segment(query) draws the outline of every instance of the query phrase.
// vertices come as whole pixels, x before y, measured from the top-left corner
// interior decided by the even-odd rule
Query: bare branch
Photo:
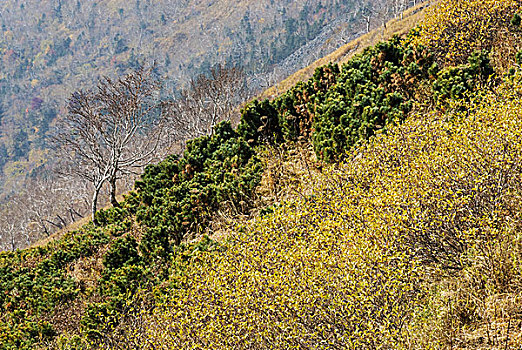
[[[210,71],[209,75],[201,74],[190,82],[189,89],[183,91],[178,99],[170,102],[167,106],[169,111],[168,115],[169,135],[174,138],[174,141],[182,143],[186,140],[209,134],[212,132],[214,126],[222,120],[231,120],[236,109],[245,99],[247,95],[246,76],[241,68],[226,68],[220,65]]]
[[[78,91],[71,96],[68,103],[68,114],[61,120],[59,132],[53,137],[62,160],[61,172],[75,175],[91,183],[93,187],[91,207],[93,222],[97,207],[98,196],[105,183],[109,184],[111,201],[114,206],[118,205],[116,198],[116,181],[125,175],[137,173],[146,165],[157,160],[161,157],[160,143],[164,129],[164,110],[159,100],[159,94],[161,87],[160,81],[154,77],[152,68],[146,69],[141,68],[117,80],[106,77],[100,80],[94,91]]]

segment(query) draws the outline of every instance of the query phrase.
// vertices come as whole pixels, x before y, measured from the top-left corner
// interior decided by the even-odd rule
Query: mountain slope
[[[320,58],[303,68],[283,79],[274,86],[263,91],[259,98],[272,98],[287,90],[298,82],[309,79],[312,76],[315,69],[331,62],[345,63],[351,57],[357,53],[359,53],[369,46],[377,44],[381,40],[389,38],[395,35],[403,35],[410,31],[425,15],[425,8],[431,5],[434,1],[422,2],[400,14],[400,16],[392,19],[383,26],[377,28],[368,33],[363,34],[347,43],[342,45],[334,51]]]
[[[0,43],[0,50],[12,58],[2,61],[4,78],[0,80],[0,98],[5,112],[0,125],[0,184],[4,181],[5,195],[0,194],[0,249],[14,249],[27,246],[60,230],[87,214],[91,192],[89,185],[69,176],[56,178],[53,145],[49,143],[49,136],[57,132],[55,117],[65,115],[66,98],[75,90],[92,87],[99,75],[119,75],[141,62],[146,64],[157,61],[157,73],[163,74],[165,86],[164,96],[169,99],[179,97],[169,89],[181,87],[189,76],[207,69],[210,64],[221,63],[244,66],[249,84],[255,87],[271,85],[316,57],[330,51],[366,27],[366,18],[371,20],[371,27],[380,25],[382,19],[393,15],[400,16],[398,11],[408,5],[406,1],[371,2],[371,8],[360,2],[298,1],[288,5],[282,2],[230,2],[222,0],[211,2],[179,2],[175,5],[162,2],[131,2],[105,1],[87,4],[62,1],[58,4],[47,1],[11,2],[3,5],[2,21],[7,33]],[[360,49],[393,32],[393,21],[388,24],[389,32],[383,33],[378,29],[369,34],[373,39],[360,44]],[[394,20],[398,27],[411,28],[407,12],[404,21]],[[132,188],[133,178],[123,179],[122,193]],[[306,69],[308,75],[300,76],[300,80],[308,79],[318,63]],[[182,28],[186,33],[186,38],[178,42],[175,38]],[[216,51],[210,42],[218,42],[226,46]],[[196,47],[199,53],[196,58],[189,55]],[[282,87],[289,84],[276,84],[280,94]],[[239,113],[235,113],[233,123],[238,122]],[[233,48],[235,57],[227,58]],[[183,45],[190,45],[190,50],[186,52]],[[250,99],[252,91],[242,99]],[[256,21],[264,16],[265,21]]]
[[[348,162],[328,169],[312,178],[306,190],[310,195],[296,199],[234,233],[219,252],[199,256],[185,274],[171,277],[174,284],[167,297],[158,302],[151,317],[143,316],[144,327],[130,331],[140,341],[154,347],[193,349],[197,348],[244,349],[278,348],[417,349],[446,348],[458,343],[458,349],[495,348],[517,349],[522,343],[521,330],[514,326],[521,321],[517,296],[521,289],[519,221],[522,144],[520,138],[522,116],[519,110],[521,78],[518,74],[515,80],[485,97],[485,101],[473,101],[473,113],[452,114],[449,122],[446,114],[414,115],[402,125],[378,136],[368,144],[349,155]]]
[[[257,203],[255,197],[265,169],[260,152],[272,144],[290,145],[320,126],[322,135],[315,145],[319,157],[332,160],[354,144],[372,134],[380,123],[390,124],[404,117],[408,109],[407,95],[413,93],[414,85],[405,86],[400,92],[392,91],[390,76],[376,74],[387,67],[401,75],[407,74],[412,80],[425,79],[429,58],[418,71],[404,72],[404,64],[418,60],[417,54],[407,51],[396,38],[366,51],[341,69],[333,64],[318,69],[313,79],[298,85],[274,101],[254,101],[243,110],[241,122],[235,130],[227,122],[217,125],[213,134],[190,141],[182,158],[173,155],[157,165],[148,167],[136,185],[136,191],[129,194],[119,207],[101,211],[97,215],[98,227],[88,224],[76,231],[67,233],[59,239],[39,247],[0,255],[2,277],[0,297],[4,314],[2,336],[8,347],[48,346],[64,341],[77,348],[82,343],[94,342],[99,345],[112,341],[117,334],[111,328],[125,325],[134,308],[148,301],[129,299],[129,295],[146,296],[156,288],[159,293],[168,286],[169,271],[182,273],[191,257],[206,251],[220,251],[220,245],[206,239],[200,242],[179,245],[186,239],[213,230],[212,222],[220,212],[228,211],[237,215],[248,215],[252,209],[263,210],[263,203]],[[333,148],[331,142],[330,97],[342,86],[355,88],[354,93],[346,96],[346,102],[358,98],[359,80],[367,80],[367,88],[379,95],[374,101],[359,102],[371,105],[382,104],[383,109],[367,115],[368,121],[359,121],[355,114],[351,116],[354,126],[347,126],[344,142]],[[311,104],[301,109],[306,100],[318,102],[324,111],[323,120],[309,121],[309,113],[316,108]],[[372,67],[369,63],[381,54],[391,54]],[[379,85],[388,86],[391,90],[382,95]],[[28,311],[24,315],[17,312],[22,306]],[[350,69],[360,72],[352,77]],[[25,285],[21,294],[17,286]]]
[[[422,26],[365,50],[342,65],[331,64],[318,68],[310,80],[300,82],[274,100],[254,100],[244,108],[237,129],[227,122],[219,124],[212,134],[189,141],[182,158],[174,155],[147,169],[120,207],[99,211],[97,228],[90,223],[42,247],[0,254],[0,339],[4,348],[174,347],[179,348],[372,348],[516,347],[519,343],[517,295],[520,291],[519,237],[520,189],[520,72],[515,64],[517,58],[502,40],[520,45],[520,4],[509,1],[498,3],[493,17],[487,2],[445,0],[432,9]],[[464,62],[445,62],[443,40],[458,40],[475,35],[454,10],[461,10],[491,24],[487,39],[478,35],[484,51],[470,53]],[[235,215],[231,221],[221,223],[228,233],[220,243],[200,234],[210,233],[227,213]],[[429,35],[432,16],[442,16],[440,38]],[[278,197],[285,190],[293,192],[289,197]]]

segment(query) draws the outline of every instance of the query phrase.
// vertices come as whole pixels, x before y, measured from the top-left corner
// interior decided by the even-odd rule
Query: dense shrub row
[[[59,241],[53,242],[45,246],[32,249],[0,254],[0,312],[2,316],[0,326],[0,344],[2,349],[12,349],[31,348],[34,343],[45,341],[56,335],[57,331],[53,326],[54,321],[52,317],[56,309],[62,309],[78,297],[89,293],[89,287],[73,277],[68,270],[77,260],[91,257],[97,253],[99,247],[109,242],[109,238],[104,232],[87,225],[82,232],[72,232]]]
[[[225,204],[246,207],[260,179],[262,169],[253,147],[231,127],[230,123],[224,122],[216,126],[212,135],[198,138],[189,142],[182,158],[172,156],[158,165],[148,167],[140,180],[136,183],[137,195],[140,202],[136,210],[138,221],[149,228],[141,242],[141,249],[144,254],[151,257],[164,256],[169,250],[171,245],[178,245],[189,233],[200,235],[216,209]]]
[[[282,139],[288,141],[311,138],[319,158],[328,161],[338,160],[357,142],[368,139],[377,129],[384,129],[390,124],[401,121],[411,109],[416,90],[421,81],[429,79],[429,70],[436,74],[438,67],[432,67],[433,60],[428,52],[410,45],[398,37],[388,40],[366,50],[341,66],[333,64],[318,68],[310,81],[300,83],[272,102],[255,103],[245,110],[242,123],[237,130],[247,137],[254,139],[256,127],[261,133],[258,137],[268,140],[277,140]]]

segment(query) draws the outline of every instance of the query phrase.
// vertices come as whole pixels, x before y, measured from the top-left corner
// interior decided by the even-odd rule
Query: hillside
[[[119,206],[98,211],[95,220],[50,242],[28,249],[0,253],[0,348],[68,348],[298,349],[516,349],[522,345],[519,295],[522,290],[520,258],[520,187],[522,146],[520,142],[522,81],[522,5],[517,1],[442,0],[426,10],[425,18],[405,35],[380,42],[347,59],[343,64],[331,63],[318,67],[308,80],[301,81],[270,100],[255,99],[243,108],[237,128],[227,121],[219,123],[210,134],[190,140],[182,156],[172,155],[158,164],[149,166]]]
[[[105,75],[120,76],[141,64],[157,63],[162,76],[169,77],[165,87],[171,95],[183,87],[190,79],[218,64],[244,67],[249,74],[249,84],[253,90],[275,81],[273,69],[295,52],[317,37],[329,38],[333,46],[313,49],[313,55],[324,55],[337,46],[341,37],[351,38],[359,35],[365,26],[362,14],[387,3],[387,1],[346,0],[254,1],[209,0],[201,1],[124,1],[112,0],[88,2],[68,0],[53,1],[15,0],[0,4],[2,32],[0,38],[0,170],[0,199],[23,187],[24,179],[40,175],[46,163],[53,161],[49,141],[55,118],[65,112],[65,101],[75,91],[94,87],[98,78]],[[283,70],[279,69],[278,76],[285,76],[306,65],[310,58],[300,53],[299,59]],[[372,26],[378,25],[377,12]]]
[[[361,52],[366,48],[394,35],[403,35],[409,32],[424,16],[424,9],[437,1],[426,1],[424,2],[418,2],[418,4],[406,10],[396,17],[385,23],[386,24],[360,36],[341,46],[332,52],[318,59],[307,66],[286,77],[273,86],[265,90],[257,97],[261,98],[273,98],[299,82],[309,79],[313,74],[315,69],[331,62],[344,63],[357,53]]]
[[[75,91],[94,89],[100,76],[121,77],[140,65],[154,66],[163,88],[162,95],[164,99],[180,100],[201,74],[208,76],[216,66],[243,69],[245,90],[238,102],[249,100],[255,94],[369,29],[378,27],[385,19],[396,16],[409,5],[409,1],[323,0],[275,1],[178,1],[174,4],[166,1],[99,1],[87,3],[69,0],[53,1],[8,1],[0,5],[2,30],[0,37],[0,129],[0,249],[13,249],[25,247],[60,230],[87,214],[93,186],[69,174],[61,174],[57,146],[52,138],[61,132],[60,120],[67,116],[67,101]],[[165,149],[175,150],[188,139],[197,136],[178,129],[174,132],[178,141],[165,140]],[[136,176],[127,176],[121,179],[121,194],[131,189]],[[233,120],[237,122],[240,113],[234,113]],[[178,113],[171,113],[171,119],[176,119]],[[107,203],[106,196],[102,196],[101,203]]]
[[[360,53],[366,48],[379,42],[383,38],[389,38],[395,35],[403,35],[413,28],[416,24],[424,15],[425,8],[429,6],[429,2],[422,2],[408,10],[386,23],[386,27],[379,27],[360,37],[342,46],[330,54],[312,63],[311,65],[292,74],[282,81],[276,84],[276,86],[265,90],[255,98],[261,100],[266,98],[273,99],[285,92],[285,88],[290,88],[298,82],[309,79],[317,68],[329,62],[345,62],[356,53]],[[88,222],[88,218],[84,218],[76,222],[74,222],[67,226],[58,230],[55,234],[35,240],[31,245],[34,246],[40,246],[61,235],[65,232],[76,229],[82,225]],[[231,123],[236,126],[239,121],[234,113]],[[67,198],[58,197],[58,201],[66,202]],[[265,167],[271,167],[267,163]],[[50,214],[48,219],[52,219]],[[268,186],[261,185],[263,188]],[[310,157],[309,153],[306,157]],[[53,195],[57,196],[57,192]],[[273,197],[273,194],[268,195]]]

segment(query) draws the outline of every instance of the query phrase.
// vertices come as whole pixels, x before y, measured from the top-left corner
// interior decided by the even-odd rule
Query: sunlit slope
[[[378,348],[427,348],[443,346],[448,337],[444,314],[457,312],[451,307],[470,312],[468,321],[453,314],[461,324],[450,329],[458,333],[467,326],[485,327],[488,321],[495,331],[505,332],[504,324],[481,319],[480,315],[488,308],[487,300],[502,291],[514,296],[522,290],[519,256],[521,246],[518,238],[521,201],[522,113],[520,109],[522,84],[519,76],[515,80],[466,105],[466,111],[443,114],[413,115],[401,126],[377,136],[365,146],[353,152],[348,162],[329,169],[315,179],[312,195],[285,205],[274,213],[253,223],[230,237],[226,244],[226,251],[205,256],[177,281],[182,288],[174,289],[149,322],[149,338],[156,347],[193,349],[324,348],[369,349]],[[465,300],[484,297],[485,304],[461,305],[449,294],[436,294],[436,298],[447,301],[434,305],[429,284],[439,281],[436,276],[458,276],[467,283]],[[518,337],[503,338],[509,349],[521,345]],[[522,320],[515,309],[508,313],[512,325]]]
[[[462,7],[436,6],[431,15],[446,20],[438,37],[431,37],[426,25],[404,37],[377,44],[340,66],[332,64],[318,68],[310,80],[301,82],[273,100],[253,101],[244,108],[238,128],[221,122],[211,135],[191,140],[183,157],[170,156],[162,163],[148,167],[130,194],[117,207],[98,212],[99,227],[88,224],[38,248],[0,253],[0,343],[5,349],[34,348],[158,348],[219,349],[312,348],[371,349],[518,348],[521,344],[519,295],[521,291],[520,236],[521,81],[516,52],[522,22],[516,2],[499,2],[499,11],[492,17],[485,2],[445,0],[441,3]],[[446,60],[445,43],[457,42],[468,35],[477,37],[483,50],[473,52],[462,62]],[[492,32],[474,31],[456,18],[460,10],[471,13],[474,21],[488,21]],[[215,233],[214,225],[224,218],[218,240],[200,236]],[[417,39],[424,40],[419,47],[409,45]]]
[[[176,287],[160,302],[152,317],[145,317],[147,333],[137,332],[137,339],[157,347],[244,349],[280,348],[355,349],[502,349],[516,349],[522,345],[520,302],[522,268],[520,263],[521,201],[522,114],[520,110],[522,87],[520,65],[520,3],[513,1],[480,2],[447,0],[431,12],[429,19],[413,36],[435,56],[438,81],[432,84],[433,91],[400,126],[391,127],[350,151],[345,162],[328,168],[301,191],[302,197],[285,204],[273,213],[239,229],[226,241],[224,250],[196,257],[186,274],[171,276]],[[471,71],[465,61],[487,77],[479,86],[472,87],[465,81]],[[468,41],[472,50],[460,51]],[[486,31],[475,23],[488,23]]]

